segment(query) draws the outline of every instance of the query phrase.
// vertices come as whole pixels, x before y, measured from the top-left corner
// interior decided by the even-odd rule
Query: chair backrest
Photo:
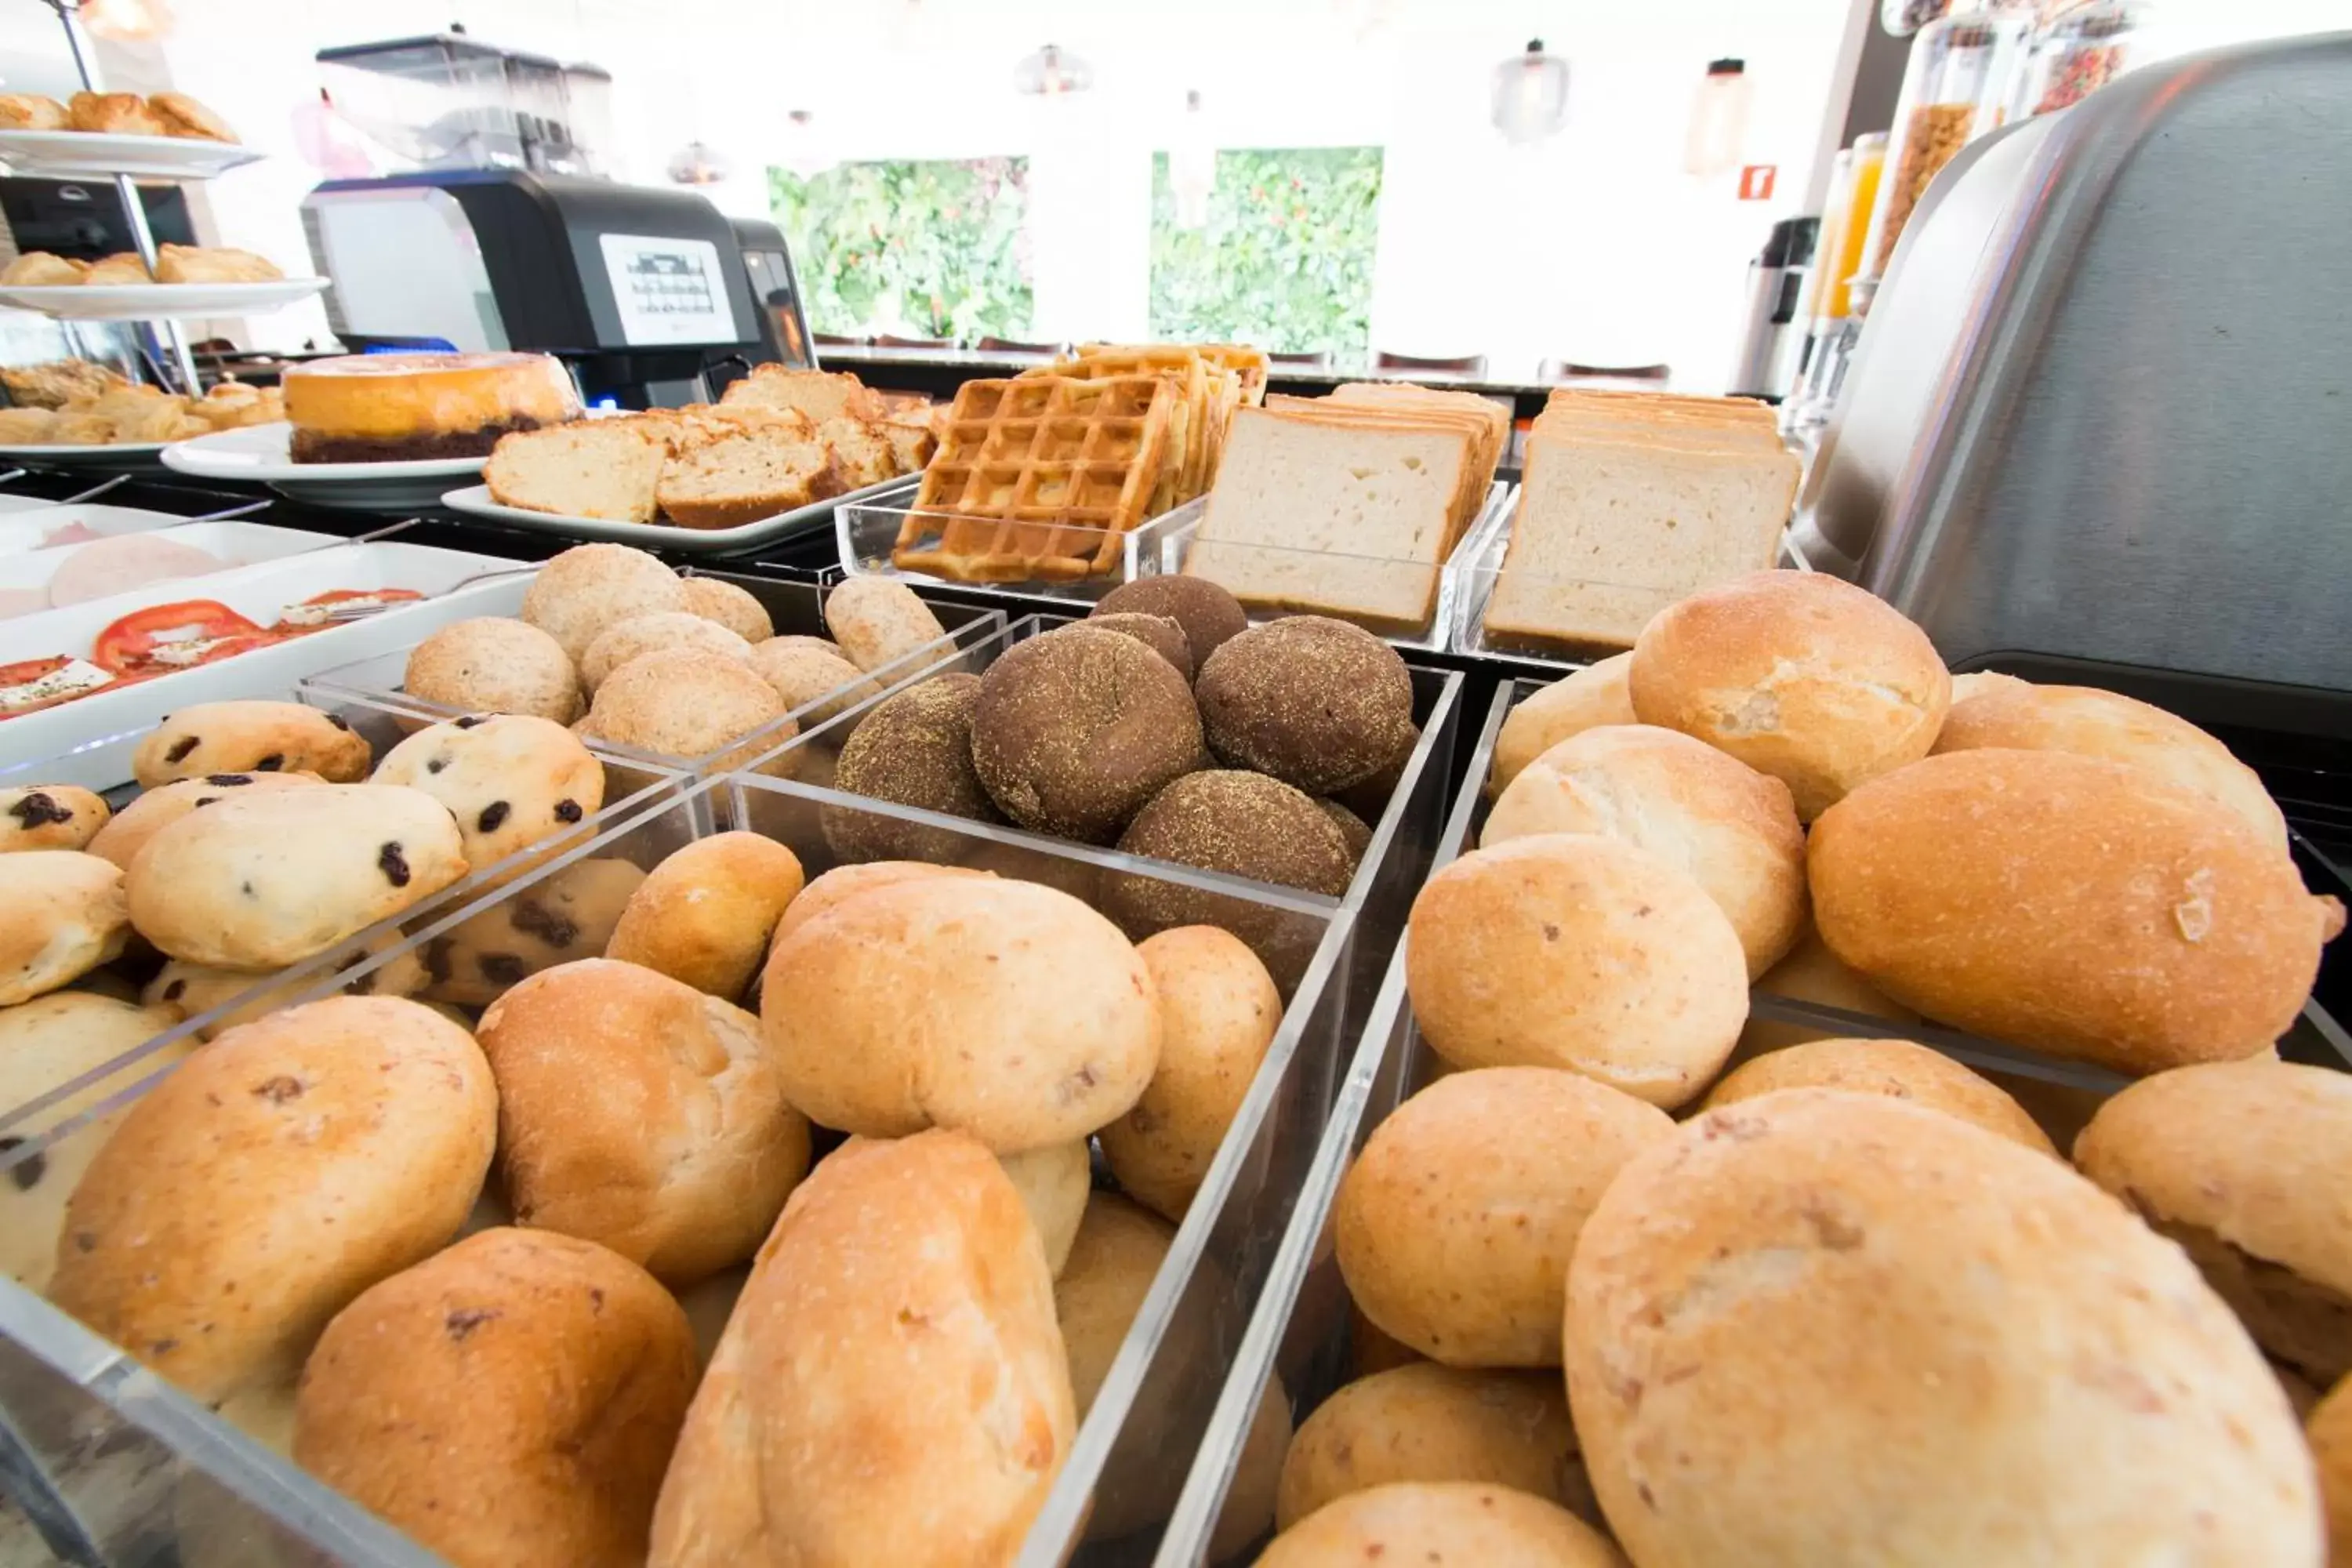
[[[1267,357],[1271,363],[1312,368],[1328,367],[1331,362],[1330,351],[1312,351],[1294,353],[1268,353]]]
[[[1664,363],[1622,366],[1607,366],[1589,364],[1560,359],[1547,359],[1540,363],[1538,375],[1538,381],[1552,382],[1586,378],[1664,382],[1670,379],[1670,366]]]
[[[975,346],[981,352],[1033,353],[1057,357],[1067,353],[1070,345],[1064,343],[1027,342],[994,336],[984,336],[979,339]]]
[[[1471,375],[1484,374],[1487,367],[1486,356],[1480,354],[1454,358],[1412,356],[1381,351],[1376,354],[1376,367],[1382,370],[1436,372]]]
[[[908,337],[884,333],[877,335],[874,341],[876,346],[892,348],[938,350],[949,350],[957,347],[954,340],[942,338]]]

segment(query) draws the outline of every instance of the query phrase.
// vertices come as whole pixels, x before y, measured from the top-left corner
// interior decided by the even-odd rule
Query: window
[[[1160,341],[1240,341],[1285,353],[1328,351],[1338,357],[1360,357],[1367,351],[1382,170],[1381,148],[1356,147],[1220,151],[1204,226],[1181,228],[1165,153],[1154,154],[1150,334]]]
[[[811,330],[847,335],[876,333],[969,340],[985,334],[1022,337],[1030,331],[1034,295],[1025,234],[1028,165],[1025,157],[847,163],[808,180],[778,167],[768,170],[772,210],[793,247]]]

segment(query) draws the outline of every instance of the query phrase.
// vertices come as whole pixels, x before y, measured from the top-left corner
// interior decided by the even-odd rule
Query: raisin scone
[[[254,789],[263,791],[289,786],[317,785],[324,783],[314,773],[223,773],[179,780],[142,793],[101,828],[87,846],[89,852],[112,861],[127,871],[139,850],[156,834],[192,811],[239,790]]]
[[[289,1006],[321,984],[327,976],[315,970],[262,990],[266,977],[251,971],[225,969],[172,958],[142,988],[140,1000],[149,1008],[167,1013],[179,1021],[195,1018],[227,1003],[243,999],[234,1009],[196,1030],[196,1037],[208,1042],[225,1031]],[[419,952],[411,948],[342,986],[343,994],[407,997],[425,984],[425,971]],[[370,943],[363,951],[371,955],[398,946],[402,936],[394,931]]]
[[[186,816],[157,834],[135,859],[128,879],[131,922],[167,956],[222,968],[270,970],[300,961],[418,902],[463,877],[467,869],[458,827],[446,806],[422,790],[363,784],[229,795]]]
[[[122,871],[100,857],[71,850],[34,850],[0,858],[0,1007],[16,1005],[61,987],[121,953],[129,935]]]
[[[584,820],[603,805],[605,781],[603,765],[570,731],[551,720],[529,715],[467,716],[418,731],[393,748],[377,767],[373,783],[417,788],[439,800],[456,818],[468,866],[480,870]]]
[[[146,789],[180,779],[237,772],[280,773],[312,772],[330,783],[354,783],[365,778],[373,758],[368,743],[340,717],[299,703],[265,700],[236,700],[197,705],[172,714],[137,747],[132,763],[134,778]]]
[[[100,797],[87,789],[73,785],[44,784],[0,790],[0,854],[43,849],[83,850],[108,823],[112,813]]]
[[[527,976],[562,963],[603,955],[625,907],[647,873],[625,858],[588,858],[575,862],[516,892],[425,944],[422,953],[426,981],[420,998],[473,1007],[486,1006]]]

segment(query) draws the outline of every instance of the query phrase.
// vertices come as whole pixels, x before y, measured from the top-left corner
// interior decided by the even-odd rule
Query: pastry
[[[938,676],[893,695],[868,710],[842,748],[835,774],[835,787],[841,791],[980,822],[1002,820],[973,766],[971,725],[982,682],[978,676],[957,673]],[[851,807],[825,805],[819,811],[827,845],[845,861],[923,860],[951,864],[972,841],[953,830]]]
[[[150,110],[145,100],[134,93],[80,91],[72,95],[68,107],[68,128],[76,132],[158,136],[168,134],[166,124]]]
[[[528,976],[560,964],[602,955],[630,897],[646,878],[645,870],[623,858],[581,858],[519,889],[424,944],[420,952],[426,980],[421,997],[462,1006],[485,1006]]]
[[[166,242],[160,247],[154,273],[156,281],[165,284],[215,284],[272,281],[283,279],[286,274],[273,263],[253,252],[229,247],[184,247]]]
[[[37,849],[0,857],[0,1006],[14,1005],[63,986],[121,953],[130,932],[121,870],[96,855],[61,849]]]
[[[683,610],[660,612],[635,616],[614,623],[590,643],[578,660],[583,686],[593,700],[596,689],[614,670],[640,655],[678,647],[690,647],[740,660],[749,657],[750,646],[740,636],[716,622]]]
[[[615,543],[592,543],[567,550],[549,560],[533,579],[521,605],[520,620],[549,633],[575,663],[601,633],[631,616],[687,609],[685,590],[676,573],[647,552]]]
[[[163,126],[165,134],[178,138],[205,140],[236,145],[240,141],[231,127],[206,106],[186,93],[165,91],[150,95],[147,106]]]
[[[0,384],[5,385],[9,400],[22,408],[56,409],[92,400],[130,386],[124,377],[108,366],[78,358],[0,369]],[[68,263],[78,268],[86,264]]]
[[[36,94],[0,94],[0,128],[51,132],[70,129],[70,115],[67,107],[54,99]]]
[[[0,790],[0,854],[28,850],[84,849],[109,823],[112,816],[102,798],[78,785],[22,785]]]
[[[631,896],[605,949],[606,956],[647,967],[711,996],[731,1000],[742,997],[761,967],[777,923],[804,885],[801,863],[787,847],[754,833],[735,830],[698,839],[666,857]]]
[[[139,851],[161,830],[197,808],[240,790],[312,786],[323,782],[310,773],[224,773],[178,780],[145,790],[105,824],[87,846],[89,853],[107,858],[127,872]]]
[[[1357,626],[1323,616],[1291,616],[1252,628],[1221,645],[1198,672],[1194,688],[1209,749],[1229,765],[1264,772],[1310,794],[1332,794],[1378,773],[1412,747],[1412,681],[1400,656],[1381,639]]]
[[[92,269],[89,263],[36,251],[19,255],[0,270],[0,285],[11,287],[43,287],[71,286],[82,284]]]
[[[15,446],[34,446],[52,444],[54,432],[61,416],[49,409],[28,407],[0,408],[0,444]]]
[[[146,286],[155,281],[144,259],[134,251],[112,254],[91,265],[79,279],[81,285],[91,287],[120,286]]]
[[[338,716],[300,703],[262,700],[234,700],[195,705],[174,712],[140,743],[132,756],[133,777],[148,789],[176,780],[230,773],[313,773],[330,783],[353,783],[365,777],[373,759],[368,742]]]
[[[554,425],[580,416],[578,392],[562,362],[544,354],[492,353],[403,353],[337,357],[289,366],[282,380],[294,462],[339,463],[487,457],[505,433]]]
[[[528,714],[569,725],[585,710],[573,663],[556,638],[525,621],[500,617],[479,617],[452,623],[436,630],[408,654],[402,687],[404,694],[438,705],[471,712]]]
[[[373,776],[373,784],[409,786],[439,801],[457,821],[464,858],[472,870],[486,870],[532,845],[559,835],[595,814],[604,803],[605,768],[564,725],[529,714],[462,718],[416,731],[387,752]]]

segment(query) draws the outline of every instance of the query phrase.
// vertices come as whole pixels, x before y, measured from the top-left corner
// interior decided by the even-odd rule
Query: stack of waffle
[[[1213,480],[1234,414],[1263,399],[1267,361],[1260,352],[1237,345],[1096,345],[1013,380],[969,382],[961,387],[892,556],[898,567],[964,582],[1068,580],[1108,573],[1118,563],[1124,535],[1141,522],[1204,494]]]

